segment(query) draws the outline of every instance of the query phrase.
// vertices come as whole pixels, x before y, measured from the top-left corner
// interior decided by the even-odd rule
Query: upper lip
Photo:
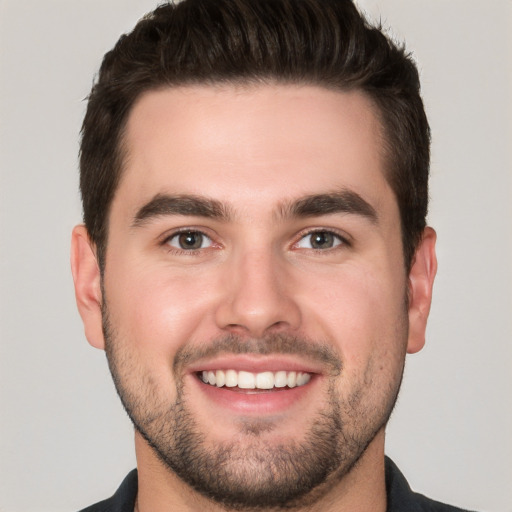
[[[283,370],[315,374],[323,373],[320,364],[312,362],[304,361],[297,357],[279,354],[273,355],[264,355],[239,354],[235,355],[223,355],[195,362],[188,369],[192,374],[201,371],[228,370],[243,371],[257,373],[268,371],[275,372]]]

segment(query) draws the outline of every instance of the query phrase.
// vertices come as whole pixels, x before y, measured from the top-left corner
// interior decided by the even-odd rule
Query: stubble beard
[[[400,386],[403,368],[389,385],[386,402],[378,404],[379,410],[360,411],[360,393],[354,392],[349,398],[342,401],[331,377],[328,388],[326,404],[311,422],[311,426],[300,441],[294,439],[282,444],[266,444],[264,438],[269,429],[279,428],[278,422],[272,426],[255,420],[248,420],[240,426],[240,432],[246,436],[247,442],[242,446],[233,441],[208,445],[207,432],[202,431],[188,407],[183,381],[176,382],[177,396],[173,404],[159,402],[158,386],[149,373],[144,373],[130,356],[122,352],[122,342],[110,324],[107,308],[104,303],[103,314],[103,325],[108,363],[120,399],[135,428],[143,437],[166,467],[199,493],[227,510],[245,511],[294,509],[310,505],[316,502],[349,473],[378,433],[384,429],[395,404]],[[268,347],[297,345],[297,340],[281,336],[258,341],[262,351],[274,349]],[[129,388],[126,383],[134,375],[142,376],[136,386]],[[234,340],[225,339],[223,344],[235,347]],[[367,374],[364,379],[366,385],[371,375]],[[372,421],[367,421],[366,415],[372,415]]]

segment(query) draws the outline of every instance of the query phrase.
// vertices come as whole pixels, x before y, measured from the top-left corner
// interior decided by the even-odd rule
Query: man
[[[422,349],[436,268],[435,233],[426,223],[430,132],[421,101],[417,70],[407,55],[363,19],[349,0],[186,0],[176,5],[163,5],[146,17],[106,55],[91,94],[83,126],[80,166],[85,225],[73,231],[72,264],[78,306],[90,344],[105,351],[118,394],[135,427],[137,466],[112,498],[85,510],[91,511],[242,510],[374,511],[457,510],[412,493],[396,466],[384,456],[384,431],[400,387],[405,355]]]

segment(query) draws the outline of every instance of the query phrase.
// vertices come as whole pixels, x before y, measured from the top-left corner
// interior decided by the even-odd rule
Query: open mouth
[[[259,358],[238,356],[240,357],[229,357],[198,363],[191,371],[201,393],[199,397],[207,398],[202,407],[212,407],[211,411],[217,415],[221,411],[219,421],[234,417],[264,417],[287,414],[295,407],[301,409],[315,403],[314,393],[322,379],[321,368],[317,368],[310,364],[299,362],[290,358]]]
[[[238,371],[231,369],[226,370],[217,370],[201,371],[197,373],[198,376],[203,383],[213,386],[248,390],[262,390],[287,389],[304,386],[311,380],[311,373],[291,371],[267,371],[255,373],[244,371]]]

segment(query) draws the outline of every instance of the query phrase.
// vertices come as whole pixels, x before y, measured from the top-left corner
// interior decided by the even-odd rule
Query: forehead
[[[377,202],[382,189],[387,187],[383,169],[381,127],[371,102],[363,93],[332,91],[320,87],[287,85],[228,86],[224,85],[169,88],[147,92],[134,105],[127,122],[124,144],[126,154],[123,173],[117,196],[122,196],[124,201],[139,203],[159,193],[207,195],[228,203],[236,200],[245,205],[273,203],[298,196],[342,188],[350,188]]]

